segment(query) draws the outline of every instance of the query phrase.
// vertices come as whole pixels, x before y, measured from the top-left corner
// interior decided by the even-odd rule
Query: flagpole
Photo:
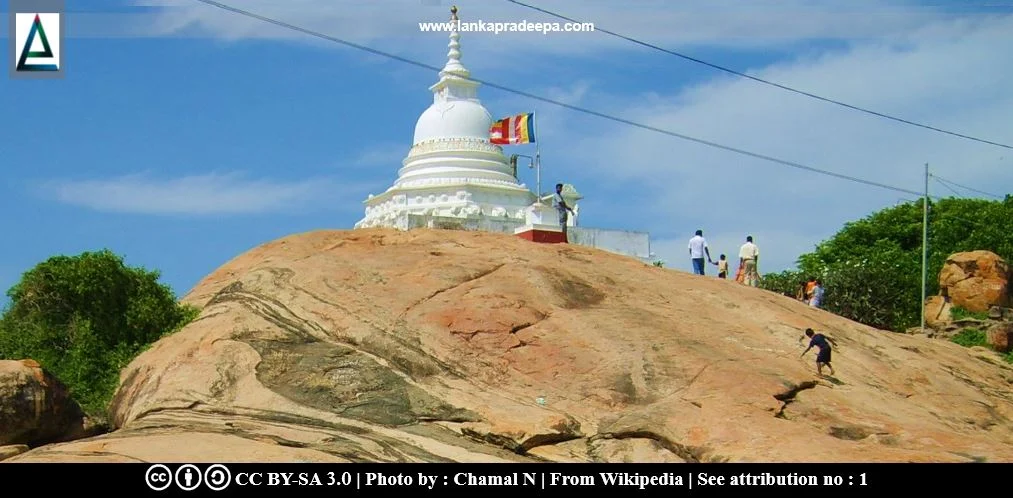
[[[927,287],[927,256],[928,222],[929,198],[928,187],[930,174],[929,171],[929,164],[925,163],[925,168],[923,208],[922,253],[921,298],[921,332],[925,333],[925,307]]]
[[[532,118],[534,126],[536,150],[535,157],[536,179],[536,195],[538,204],[542,203],[541,191],[540,158],[540,145],[539,128],[537,124],[537,111],[532,113]]]

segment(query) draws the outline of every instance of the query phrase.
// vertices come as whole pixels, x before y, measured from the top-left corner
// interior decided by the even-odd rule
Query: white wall
[[[645,260],[651,259],[649,233],[621,230],[600,229],[583,227],[568,227],[568,238],[571,243],[596,248]]]
[[[649,233],[632,231],[589,228],[585,227],[568,227],[569,243],[599,249],[636,258],[648,263],[653,262],[654,256],[650,250]],[[402,215],[398,219],[397,227],[401,229],[430,228],[460,229],[474,231],[483,231],[513,234],[515,229],[523,225],[523,221],[508,219],[438,217],[423,215]]]

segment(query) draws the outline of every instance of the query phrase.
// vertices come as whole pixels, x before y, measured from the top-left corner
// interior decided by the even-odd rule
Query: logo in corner
[[[205,471],[204,476],[204,483],[213,491],[220,491],[229,486],[231,479],[231,473],[226,466],[219,464],[210,465]]]
[[[184,464],[176,469],[174,477],[177,485],[182,491],[191,491],[199,487],[203,480],[201,470],[193,464]]]
[[[60,13],[15,13],[15,39],[17,54],[16,72],[38,72],[43,71],[54,72],[59,71],[61,66],[60,51],[60,41],[61,17]]]
[[[162,464],[154,464],[148,468],[145,477],[145,481],[150,488],[155,491],[162,491],[168,488],[173,483],[173,475],[168,467]]]

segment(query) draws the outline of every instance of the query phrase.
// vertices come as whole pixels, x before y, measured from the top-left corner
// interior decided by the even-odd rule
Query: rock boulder
[[[981,250],[954,254],[948,257],[939,275],[939,283],[941,295],[948,296],[951,304],[973,312],[988,312],[991,306],[1006,306],[1010,303],[1009,288],[1010,269],[1007,262],[993,252]]]
[[[21,444],[36,445],[46,443],[70,440],[88,435],[89,422],[80,407],[70,398],[66,389],[60,382],[43,370],[39,364],[32,360],[11,361],[0,359],[0,446]]]
[[[1013,370],[997,359],[949,342],[876,330],[765,290],[647,265],[627,257],[567,244],[537,244],[506,234],[418,229],[407,232],[372,229],[304,233],[267,243],[233,259],[200,282],[184,299],[203,308],[197,320],[143,352],[124,371],[112,406],[117,430],[97,438],[35,448],[7,462],[102,461],[195,462],[221,461],[404,462],[716,462],[930,462],[1013,461]],[[813,352],[801,359],[807,326],[837,340],[833,361],[836,377],[816,376]]]
[[[990,345],[997,351],[1005,353],[1013,350],[1013,322],[1000,322],[990,326],[987,330],[987,338]]]
[[[925,326],[932,328],[941,328],[952,322],[951,305],[944,296],[930,296],[926,299],[925,306]]]

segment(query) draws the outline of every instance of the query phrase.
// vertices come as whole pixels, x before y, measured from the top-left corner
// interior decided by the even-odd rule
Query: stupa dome
[[[436,140],[473,139],[490,141],[490,128],[493,122],[491,114],[482,106],[477,94],[478,82],[470,79],[470,73],[461,62],[460,35],[455,28],[450,32],[446,64],[440,73],[440,80],[429,89],[433,94],[433,103],[422,114],[416,122],[413,145]],[[455,6],[451,11],[452,15],[451,22],[458,23],[457,10]]]
[[[444,139],[460,139],[458,138],[489,140],[490,130],[493,120],[488,110],[475,100],[455,100],[434,102],[418,119],[415,128],[413,144],[418,144],[426,141]]]

